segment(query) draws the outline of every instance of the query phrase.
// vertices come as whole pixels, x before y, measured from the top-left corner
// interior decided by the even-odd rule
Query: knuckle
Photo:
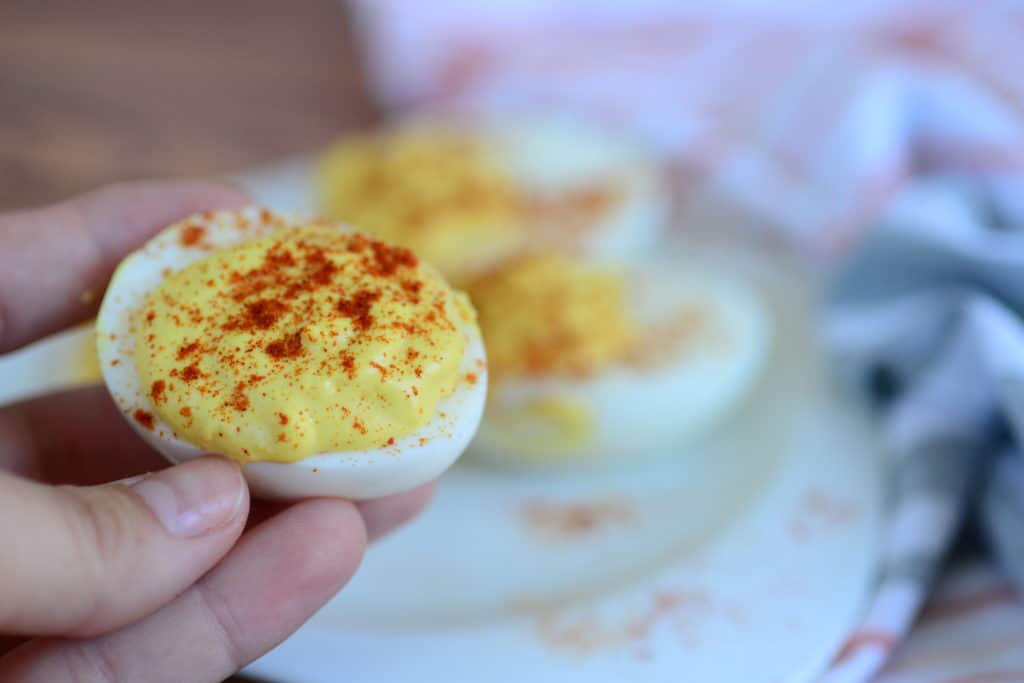
[[[134,504],[127,495],[113,487],[99,491],[67,487],[65,514],[70,537],[74,545],[73,555],[79,564],[78,569],[85,583],[79,594],[87,597],[77,631],[88,633],[90,625],[102,620],[104,606],[110,603],[110,592],[129,571],[132,551],[141,541],[138,525],[134,523]]]
[[[208,621],[214,628],[220,647],[233,670],[237,671],[247,664],[249,658],[246,654],[243,646],[245,629],[242,623],[235,614],[230,604],[221,594],[200,582],[196,587],[199,603]]]
[[[116,659],[101,639],[87,643],[74,643],[61,649],[63,665],[67,673],[67,680],[73,683],[121,683],[122,677],[118,674],[119,670]]]
[[[70,506],[70,522],[74,536],[79,541],[81,559],[105,568],[118,563],[134,539],[136,526],[132,523],[133,510],[126,499],[112,487],[102,492],[76,490],[69,498],[72,502]]]

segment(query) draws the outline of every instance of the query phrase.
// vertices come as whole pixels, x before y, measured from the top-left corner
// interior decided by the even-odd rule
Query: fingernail
[[[208,455],[145,477],[130,486],[153,512],[168,532],[175,536],[189,538],[200,536],[225,525],[238,515],[245,493],[245,488],[239,468],[223,458]]]

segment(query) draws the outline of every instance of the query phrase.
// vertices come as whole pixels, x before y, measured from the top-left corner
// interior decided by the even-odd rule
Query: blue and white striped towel
[[[891,466],[891,519],[888,525],[878,590],[862,625],[826,681],[861,681],[885,661],[892,644],[902,640],[965,519],[974,514],[995,557],[1019,589],[1024,588],[1024,461],[1020,446],[1024,437],[1024,223],[1024,178],[941,177],[915,181],[895,198],[882,219],[840,273],[826,306],[824,336],[844,377],[870,395],[879,407]]]

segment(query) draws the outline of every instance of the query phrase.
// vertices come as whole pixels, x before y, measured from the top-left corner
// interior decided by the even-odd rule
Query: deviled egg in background
[[[410,247],[459,285],[525,250],[550,249],[591,259],[620,261],[652,248],[669,214],[671,202],[661,169],[638,143],[598,126],[567,117],[530,116],[521,118],[485,120],[433,120],[408,123],[339,141],[320,160],[316,183],[321,209],[330,217],[353,224],[394,243]]]
[[[627,465],[666,454],[704,431],[741,398],[756,379],[768,346],[769,326],[763,310],[752,291],[712,270],[650,259],[619,266],[589,263],[548,252],[513,260],[469,286],[488,349],[491,377],[487,411],[469,453],[476,459],[504,466],[557,468],[566,466]]]

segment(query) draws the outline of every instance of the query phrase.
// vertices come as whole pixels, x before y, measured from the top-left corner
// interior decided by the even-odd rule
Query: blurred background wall
[[[241,2],[94,0],[5,0],[0,3],[0,210],[47,202],[110,181],[134,177],[178,175],[202,176],[230,172],[317,148],[338,133],[372,120],[373,112],[361,75],[349,19],[340,0],[252,0]]]

